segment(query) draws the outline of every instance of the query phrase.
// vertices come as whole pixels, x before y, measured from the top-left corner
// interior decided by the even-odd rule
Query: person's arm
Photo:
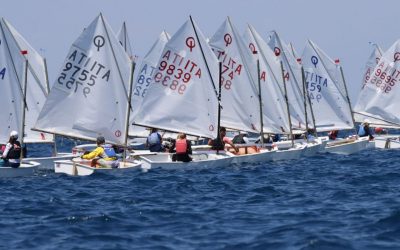
[[[103,148],[101,147],[97,147],[97,148],[88,154],[82,155],[81,158],[84,159],[93,159],[101,155],[103,150]]]
[[[233,147],[236,152],[240,151],[239,150],[232,142],[229,138],[225,137],[224,136],[223,141],[228,144],[232,147]]]
[[[4,151],[2,155],[2,158],[5,158],[3,159],[7,158],[8,153],[12,146],[12,144],[8,143],[7,144]]]
[[[213,146],[213,140],[211,139],[209,139],[208,144],[209,146]]]
[[[187,141],[187,152],[188,154],[192,154],[192,150],[191,143],[190,141]]]

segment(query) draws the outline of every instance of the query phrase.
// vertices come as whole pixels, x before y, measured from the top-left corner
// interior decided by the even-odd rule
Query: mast
[[[22,113],[22,121],[20,135],[21,147],[23,147],[24,140],[25,126],[25,109],[27,108],[26,103],[27,84],[28,66],[28,61],[29,60],[25,59],[24,79],[23,99],[22,106],[23,104]],[[22,161],[24,155],[22,152],[20,155],[20,160]]]
[[[343,82],[345,92],[347,100],[347,102],[349,106],[349,111],[350,109],[353,125],[353,127],[355,131],[356,136],[357,135],[357,131],[355,122],[354,115],[352,108],[351,102],[349,97],[346,82],[344,76],[343,70],[341,66],[339,64],[339,60],[337,60],[337,67],[339,67],[341,75]]]
[[[222,79],[222,62],[219,62],[219,84],[218,101],[218,111],[217,128],[217,142],[220,143],[221,141],[220,134],[220,130],[221,106],[220,101],[221,103],[221,97]],[[219,149],[217,149],[217,154],[219,153]]]
[[[289,103],[287,93],[286,83],[284,75],[284,70],[283,63],[284,62],[280,61],[282,76],[284,88],[285,95],[284,95],[286,103],[287,109],[288,118],[289,124],[290,134],[292,143],[292,147],[294,147],[294,141],[292,128],[291,117],[290,118]]]
[[[129,84],[128,101],[126,117],[125,132],[124,144],[127,149],[128,146],[128,139],[130,120],[130,111],[132,94],[133,78],[136,64],[134,63],[136,62],[131,61],[131,65],[130,80]],[[124,154],[123,158],[126,159],[126,150],[124,150]]]
[[[46,58],[43,58],[44,67],[45,71],[45,80],[47,95],[45,96],[48,96],[50,92],[50,88],[49,84],[48,73],[47,62]],[[53,134],[53,141],[54,139],[53,148],[53,156],[57,156],[57,151],[58,153],[56,142],[56,136],[57,135]]]
[[[317,137],[317,132],[316,127],[315,118],[309,95],[308,93],[308,89],[306,85],[305,75],[304,68],[305,67],[301,66],[302,77],[303,87],[304,99],[304,103],[306,114],[305,119],[306,117],[306,124],[307,134],[308,132],[308,126],[307,115],[306,102],[308,101],[310,108],[311,114],[311,118],[313,123],[314,129],[314,136]],[[307,136],[307,140],[308,142],[308,138]]]
[[[262,102],[261,87],[260,70],[260,65],[259,58],[257,58],[257,69],[258,87],[259,91],[258,96],[259,100],[260,114],[260,121],[261,129],[260,133],[261,139],[261,146],[264,147],[264,139],[263,122],[263,117]],[[257,54],[257,51],[254,51],[254,54]]]

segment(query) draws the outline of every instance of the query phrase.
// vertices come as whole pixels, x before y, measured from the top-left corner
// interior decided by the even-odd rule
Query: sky
[[[50,83],[52,85],[72,44],[86,26],[101,12],[117,34],[125,20],[135,55],[144,57],[163,29],[173,35],[191,15],[207,37],[211,37],[228,15],[241,34],[249,23],[266,39],[270,31],[276,30],[284,41],[293,43],[297,52],[301,54],[307,39],[311,39],[333,59],[339,58],[342,64],[353,107],[360,89],[365,64],[372,50],[371,43],[376,43],[386,50],[400,37],[400,29],[397,25],[400,0],[384,0],[380,1],[366,0],[200,0],[148,0],[144,1],[128,0],[4,0],[0,1],[0,15],[11,23],[37,51],[46,57],[48,67]]]

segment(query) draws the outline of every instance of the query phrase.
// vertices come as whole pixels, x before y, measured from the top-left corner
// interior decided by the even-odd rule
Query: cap
[[[370,122],[370,120],[368,119],[364,119],[364,122],[362,123],[369,124]]]
[[[16,139],[18,138],[18,132],[16,131],[12,131],[11,130],[10,137],[12,137]]]

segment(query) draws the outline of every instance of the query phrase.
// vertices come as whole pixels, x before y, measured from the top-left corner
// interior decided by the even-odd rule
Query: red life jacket
[[[180,139],[176,140],[176,153],[178,154],[182,154],[187,152],[187,140],[185,139]]]

